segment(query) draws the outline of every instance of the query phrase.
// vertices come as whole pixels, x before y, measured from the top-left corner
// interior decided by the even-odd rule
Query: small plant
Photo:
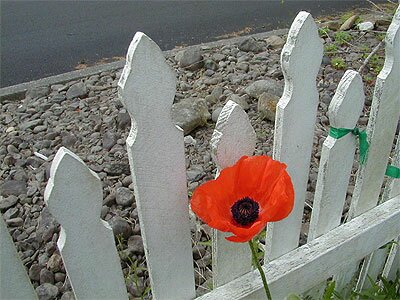
[[[332,31],[327,27],[323,27],[318,29],[319,35],[321,38],[325,38],[329,36],[329,33]]]
[[[139,266],[138,267],[138,262],[137,260],[133,261],[130,257],[128,257],[129,263],[129,271],[125,279],[128,282],[132,282],[135,286],[136,290],[141,292],[140,295],[141,300],[144,300],[146,296],[150,293],[151,289],[150,287],[145,287],[140,283],[140,279],[138,275],[139,270],[140,271],[147,271],[147,268]]]
[[[324,300],[354,300],[358,299],[379,300],[389,300],[400,299],[400,270],[399,270],[394,281],[387,280],[386,278],[380,275],[378,277],[378,281],[374,282],[369,276],[368,278],[371,284],[371,287],[367,289],[360,292],[352,292],[350,298],[345,297],[335,290],[335,281],[328,281],[323,295],[321,299]],[[286,297],[286,300],[306,300],[311,299],[309,296],[305,297],[301,297],[295,294],[291,294]]]
[[[373,72],[377,74],[382,70],[384,62],[384,59],[380,56],[376,54],[375,54],[373,55],[372,55],[369,61],[370,68]]]
[[[137,260],[133,261],[131,257],[127,256],[128,257],[124,257],[129,261],[126,263],[128,267],[128,272],[125,276],[125,282],[128,283],[130,282],[134,284],[137,291],[140,291],[140,300],[144,300],[146,296],[150,294],[151,288],[149,287],[145,287],[140,283],[140,279],[138,275],[138,272],[142,272],[147,271],[147,268],[138,265],[138,261]],[[117,241],[117,245],[116,246],[120,257],[125,255],[121,254],[123,253],[124,245],[127,241],[124,239],[122,235],[117,235],[116,237]]]
[[[343,31],[339,31],[335,33],[334,37],[335,41],[338,45],[342,45],[345,44],[351,40],[352,38],[351,34],[347,32]]]
[[[365,74],[364,81],[365,82],[369,85],[373,85],[375,82],[375,78],[368,74],[366,76]]]
[[[379,275],[378,278],[381,284],[374,282],[368,275],[368,278],[371,284],[370,288],[364,291],[358,293],[354,292],[355,297],[352,299],[356,299],[357,296],[359,300],[360,299],[370,299],[374,300],[387,299],[400,299],[400,272],[398,271],[396,277],[394,281],[390,281],[383,277],[384,276]]]
[[[337,54],[338,49],[336,44],[329,44],[324,47],[324,49],[326,54],[330,55]]]
[[[367,53],[371,52],[371,47],[367,45],[363,44],[360,46],[360,51],[365,53],[363,55],[366,53]]]
[[[334,66],[334,68],[339,70],[341,69],[345,69],[347,67],[346,63],[344,59],[340,57],[335,57],[331,59],[331,64],[333,68]]]
[[[377,39],[381,41],[385,41],[384,40],[386,36],[386,33],[381,33],[377,35]]]

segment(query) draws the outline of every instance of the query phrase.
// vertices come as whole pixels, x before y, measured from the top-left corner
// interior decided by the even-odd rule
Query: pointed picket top
[[[97,174],[90,170],[78,156],[66,148],[61,147],[56,154],[52,163],[50,171],[50,178],[46,187],[45,194],[45,201],[51,212],[64,229],[69,230],[69,226],[75,227],[76,220],[71,220],[71,213],[74,212],[73,216],[84,226],[89,226],[91,222],[98,222],[101,213],[102,201],[98,201],[102,198],[102,187],[100,179]],[[65,197],[54,197],[55,192],[58,196],[64,194],[68,195],[68,201],[65,201]],[[83,201],[81,197],[86,194],[89,196]]]
[[[189,299],[195,297],[194,274],[190,230],[183,131],[174,124],[170,113],[176,90],[176,74],[168,65],[160,48],[145,33],[137,32],[129,46],[126,63],[118,85],[122,102],[129,113],[133,124],[127,140],[127,149],[133,182],[137,207],[151,285],[153,299]]]
[[[175,74],[171,68],[166,62],[164,55],[158,45],[145,34],[137,31],[128,49],[126,59],[126,63],[118,83],[118,90],[122,103],[137,123],[144,123],[144,126],[148,126],[155,119],[161,115],[168,118],[175,94],[176,90],[176,78]]]
[[[211,140],[211,146],[213,159],[219,170],[220,170],[233,165],[244,155],[250,156],[254,153],[256,142],[256,134],[245,111],[237,104],[233,101],[229,100],[224,106],[218,118]]]
[[[211,140],[212,155],[215,162],[219,171],[225,168],[233,165],[243,156],[249,156],[253,155],[256,144],[256,135],[247,115],[239,105],[232,101],[228,101],[223,108],[220,114],[214,131]],[[232,233],[224,233],[213,229],[213,234],[212,238],[213,244],[212,249],[213,286],[218,287],[250,271],[251,269],[251,255],[247,243],[231,243],[224,238]]]
[[[311,15],[306,12],[299,12],[289,31],[287,41],[281,53],[281,60],[282,68],[285,79],[285,86],[283,94],[277,105],[273,155],[275,159],[286,163],[295,189],[295,206],[289,217],[282,221],[268,224],[265,262],[283,255],[298,246],[309,171],[318,101],[318,94],[316,84],[316,78],[322,60],[323,46],[319,36],[317,27]]]
[[[355,136],[350,133],[339,139],[329,136],[325,139],[322,149],[312,213],[308,237],[308,241],[312,240],[334,228],[340,224],[348,184],[353,164],[357,141]],[[346,128],[351,129],[355,127],[363,108],[364,100],[363,83],[360,75],[355,71],[350,70],[345,73],[340,82],[336,92],[330,104],[328,112],[331,127],[339,128]]]
[[[321,64],[323,49],[322,43],[318,34],[317,27],[311,14],[303,11],[298,13],[298,14],[292,24],[288,34],[287,41],[282,50],[281,55],[281,64],[285,79],[285,93],[291,94],[293,92],[293,88],[303,88],[297,85],[299,83],[310,80],[314,81],[318,73],[319,68]],[[290,97],[283,97],[280,101],[279,106],[283,107],[290,99]]]
[[[396,12],[390,25],[385,38],[386,52],[384,65],[382,70],[377,77],[371,108],[370,117],[367,128],[367,133],[370,145],[367,161],[359,170],[354,191],[349,213],[350,218],[357,216],[373,207],[377,204],[389,156],[391,150],[397,124],[400,114],[400,26],[400,6]]]
[[[77,299],[127,299],[127,293],[112,230],[108,223],[101,220],[100,216],[102,204],[102,184],[97,174],[90,170],[80,158],[68,149],[62,147],[58,150],[51,167],[50,178],[45,191],[44,199],[51,213],[61,225],[60,237],[57,244],[64,262],[66,271]]]

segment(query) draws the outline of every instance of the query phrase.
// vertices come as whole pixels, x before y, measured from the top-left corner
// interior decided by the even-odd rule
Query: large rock
[[[273,49],[278,49],[283,47],[285,43],[285,40],[278,36],[274,35],[272,36],[271,36],[266,39],[267,45],[269,47]]]
[[[239,50],[246,52],[252,52],[256,53],[261,52],[264,50],[263,44],[256,40],[255,38],[251,37],[250,37],[241,42],[238,46]]]
[[[203,66],[203,57],[201,49],[198,47],[192,47],[181,51],[176,54],[175,59],[178,63],[180,67],[185,68],[191,71],[195,71],[199,69]]]
[[[233,94],[228,97],[228,100],[230,100],[240,105],[243,110],[248,110],[250,107],[248,101],[248,95],[246,95],[240,96],[236,94]]]
[[[276,96],[281,96],[283,92],[283,85],[272,79],[267,79],[263,80],[258,80],[254,82],[247,87],[245,89],[245,93],[249,95],[251,97],[256,98],[258,99],[261,94],[266,93],[272,94]]]
[[[0,192],[1,196],[6,196],[4,197],[11,195],[20,196],[18,195],[26,194],[27,190],[27,185],[25,181],[11,180],[7,180],[2,184],[0,188]]]
[[[374,24],[373,22],[367,21],[368,22],[363,22],[358,24],[358,29],[361,31],[369,31],[374,29]]]
[[[262,94],[261,94],[258,100],[258,111],[260,115],[261,118],[266,119],[273,122],[275,121],[276,107],[277,104],[279,100],[279,97],[273,94],[268,93],[264,93]]]
[[[38,86],[40,87],[35,87],[28,89],[25,96],[27,97],[25,98],[29,98],[31,99],[43,97],[47,96],[49,94],[50,90],[49,86]]]
[[[9,195],[11,196],[7,197],[0,196],[0,210],[4,210],[9,208],[16,204],[19,198],[14,195]]]
[[[80,83],[73,84],[67,91],[66,95],[67,99],[79,98],[83,98],[87,95],[88,91],[86,85],[82,82],[78,82]]]
[[[188,134],[197,127],[205,125],[207,121],[211,116],[208,110],[207,105],[204,99],[194,98],[187,98],[173,105],[171,113],[173,121],[180,127],[184,130],[184,134],[186,135]]]
[[[357,21],[358,15],[353,15],[347,19],[341,26],[339,29],[341,31],[348,30],[350,29],[354,26],[356,19]]]

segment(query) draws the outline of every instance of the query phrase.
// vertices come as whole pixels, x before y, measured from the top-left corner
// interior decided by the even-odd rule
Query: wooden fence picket
[[[397,123],[400,115],[400,29],[400,6],[396,12],[385,39],[386,49],[386,53],[385,62],[382,70],[378,75],[374,92],[369,121],[367,127],[367,133],[370,146],[367,160],[365,164],[360,166],[350,208],[350,217],[355,217],[375,206],[378,201],[384,175],[388,162],[388,158],[391,151]]]
[[[366,130],[370,146],[366,163],[360,166],[357,177],[349,212],[349,219],[357,216],[374,207],[378,202],[382,184],[394,138],[397,124],[400,114],[400,86],[399,82],[400,74],[400,6],[396,12],[390,25],[385,38],[386,52],[384,66],[377,78],[371,107],[370,118]],[[353,278],[358,266],[354,265],[343,271],[337,279],[340,288],[345,288]],[[366,275],[358,281],[357,286],[359,289],[363,285]]]
[[[26,270],[21,261],[14,245],[11,237],[8,232],[7,227],[1,215],[0,217],[0,259],[0,295],[2,299],[38,299],[37,295],[32,286]]]
[[[361,259],[370,252],[370,248],[375,249],[394,238],[400,230],[400,196],[397,196],[377,207],[373,211],[369,211],[345,224],[336,228],[316,239],[278,258],[263,266],[273,299],[283,299],[290,293],[302,293],[310,289],[324,279],[329,279],[331,272],[336,272],[345,265]],[[244,299],[248,300],[265,299],[265,292],[257,269],[212,291],[195,300],[235,300]]]
[[[256,135],[247,115],[239,105],[232,101],[228,101],[220,113],[211,141],[212,155],[215,162],[219,171],[236,163],[243,155],[250,156],[254,153],[256,142]],[[213,270],[213,286],[218,287],[246,273],[251,270],[251,253],[247,243],[233,243],[226,240],[225,237],[231,235],[230,233],[224,233],[214,229],[212,238],[213,242],[212,246]]]
[[[279,222],[267,224],[267,235],[265,260],[269,261],[282,255],[294,249],[298,246],[309,171],[318,101],[318,94],[316,86],[316,77],[322,60],[323,48],[316,25],[311,15],[305,12],[300,12],[295,19],[289,31],[287,41],[281,53],[281,60],[282,68],[285,79],[285,86],[283,95],[278,103],[276,115],[273,155],[275,159],[286,163],[288,172],[291,176],[295,191],[295,206],[289,217]]]
[[[387,247],[374,251],[371,255],[367,257],[363,265],[360,276],[369,277],[375,281],[381,273],[387,277],[389,273],[392,268],[400,270],[400,264],[398,264],[398,259],[399,258],[395,259],[398,248],[398,244],[399,239],[397,238],[393,243],[388,245],[390,248],[389,254]],[[388,178],[385,187],[384,193],[380,202],[382,203],[400,194],[400,179]],[[397,138],[397,142],[393,159],[391,164],[394,166],[400,167],[400,138]],[[368,289],[371,285],[370,281],[363,278],[364,284],[360,289]]]
[[[311,241],[325,233],[340,225],[348,185],[352,169],[357,142],[356,137],[350,133],[341,138],[337,139],[329,135],[324,142],[322,149],[311,218],[307,242]],[[343,76],[338,86],[335,94],[330,104],[328,112],[331,127],[337,128],[345,128],[350,129],[355,128],[364,104],[364,98],[363,85],[361,77],[356,71],[349,70]],[[308,292],[308,295],[314,298],[319,299],[326,286],[325,280],[321,285]]]
[[[279,222],[268,224],[265,250],[264,269],[274,299],[283,299],[290,293],[320,295],[322,283],[333,276],[337,290],[347,299],[353,280],[357,280],[356,289],[368,288],[367,275],[376,280],[380,273],[392,281],[400,267],[400,179],[388,179],[381,200],[380,194],[400,114],[400,9],[399,5],[385,37],[386,51],[385,63],[376,81],[369,121],[366,130],[370,146],[367,160],[358,171],[347,223],[340,225],[348,185],[358,141],[352,133],[339,138],[328,136],[323,144],[307,243],[298,247],[309,172],[318,102],[316,80],[323,54],[323,47],[316,24],[309,13],[299,12],[289,31],[287,41],[281,53],[281,62],[285,83],[284,92],[277,105],[273,151],[273,158],[286,164],[295,189],[295,206],[289,217]],[[118,90],[122,103],[131,117],[132,125],[126,144],[151,286],[152,300],[194,299],[196,295],[192,251],[183,130],[175,126],[170,113],[176,90],[176,74],[169,66],[160,48],[145,34],[137,32],[129,47],[125,65],[118,83]],[[62,146],[54,157],[44,195],[45,202],[51,213],[62,226],[57,244],[76,299],[127,299],[128,295],[112,230],[109,224],[100,218],[103,186],[97,174],[90,170],[80,158]],[[196,300],[260,299],[265,297],[260,274],[251,267],[251,254],[246,243],[231,243],[224,239],[229,234],[214,230],[212,234],[212,252],[213,290]],[[247,115],[239,105],[229,100],[221,111],[211,139],[211,155],[217,167],[217,178],[221,170],[234,164],[244,155],[251,156],[255,151],[256,135]],[[3,220],[0,220],[0,298],[38,298],[22,265]],[[363,107],[364,93],[360,75],[354,71],[346,71],[329,106],[330,127],[354,129]],[[400,166],[400,136],[397,140],[392,165]],[[377,249],[392,240],[385,249]]]
[[[390,280],[395,281],[396,273],[400,268],[400,235],[394,242],[391,246],[391,248],[383,270],[382,275]],[[383,201],[386,201],[396,196],[400,195],[400,179],[394,180],[396,179],[389,178],[383,196]],[[393,158],[392,165],[400,167],[400,136],[397,137],[397,142],[395,150],[395,157]]]
[[[183,131],[175,126],[171,118],[170,113],[176,89],[176,75],[168,65],[160,48],[145,34],[138,32],[134,37],[128,49],[127,60],[118,85],[120,95],[123,103],[132,118],[132,126],[127,142],[127,149],[134,186],[136,200],[152,290],[153,299],[190,299],[195,296],[194,273],[190,232],[188,197],[187,193]]]
[[[312,212],[308,237],[308,241],[312,240],[340,225],[347,189],[354,160],[354,156],[357,144],[356,137],[350,133],[339,139],[328,136],[323,144]],[[361,77],[356,71],[347,71],[342,78],[339,84],[336,92],[330,104],[328,113],[331,126],[337,128],[346,128],[350,129],[355,128],[364,104],[364,95]]]
[[[128,296],[120,264],[120,260],[115,246],[113,233],[109,224],[100,218],[103,199],[102,194],[102,184],[98,176],[88,168],[80,158],[70,151],[63,147],[58,150],[51,167],[50,178],[46,187],[44,198],[51,213],[61,225],[60,235],[57,243],[73,290],[77,299],[127,299]]]

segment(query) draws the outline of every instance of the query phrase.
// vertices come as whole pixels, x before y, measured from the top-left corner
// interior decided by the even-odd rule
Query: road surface
[[[3,87],[71,71],[80,63],[92,64],[106,58],[125,56],[129,44],[136,31],[143,31],[155,41],[164,51],[182,45],[189,45],[216,40],[239,33],[254,33],[288,27],[299,10],[306,10],[317,16],[345,10],[355,6],[368,6],[367,0],[355,1],[269,1],[54,1],[1,1],[1,60],[0,86]]]

